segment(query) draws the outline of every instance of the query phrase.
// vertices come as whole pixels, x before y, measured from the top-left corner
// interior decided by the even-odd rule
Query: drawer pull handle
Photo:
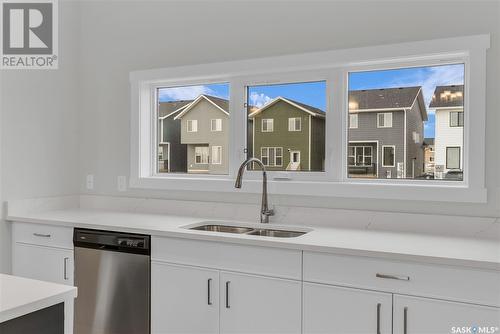
[[[52,236],[49,234],[33,233],[33,235],[37,237],[42,237],[49,238]]]
[[[68,280],[67,269],[68,262],[69,258],[67,257],[65,257],[64,260],[64,280]]]
[[[211,296],[211,284],[212,280],[210,277],[207,282],[208,288],[207,286],[208,294],[208,299],[207,301],[208,305],[212,305]]]
[[[226,308],[229,309],[230,307],[229,295],[229,291],[230,281],[227,281],[226,284]]]
[[[377,317],[376,328],[376,332],[377,334],[381,334],[380,329],[380,315],[381,307],[381,303],[378,303],[377,306]]]
[[[407,334],[408,317],[408,307],[404,307],[404,315],[403,324],[404,322],[403,327],[404,327],[403,329],[403,333],[406,334]]]
[[[393,275],[387,274],[383,274],[377,273],[376,276],[377,278],[390,279],[397,280],[410,281],[410,277],[408,276]]]

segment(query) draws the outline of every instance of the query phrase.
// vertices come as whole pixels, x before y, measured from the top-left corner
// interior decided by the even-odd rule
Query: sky
[[[376,71],[355,72],[349,74],[349,90],[370,89],[417,86],[422,86],[423,93],[426,106],[430,104],[435,87],[441,85],[464,84],[464,65],[459,63],[454,65],[444,65],[428,67],[421,67]],[[313,82],[255,86],[248,87],[248,104],[260,107],[277,97],[280,96],[301,102],[326,111],[326,85],[325,81]],[[203,94],[229,99],[229,83],[200,85],[166,88],[159,89],[159,98],[160,102],[187,100],[191,100]],[[435,119],[434,111],[427,109],[429,119],[425,125],[424,136],[433,138],[435,133]]]

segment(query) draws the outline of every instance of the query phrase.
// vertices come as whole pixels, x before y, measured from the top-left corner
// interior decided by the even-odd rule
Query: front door
[[[300,164],[300,151],[290,151],[290,160],[292,164]]]

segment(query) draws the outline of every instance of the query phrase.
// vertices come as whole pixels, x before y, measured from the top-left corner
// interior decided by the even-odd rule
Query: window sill
[[[467,203],[487,203],[487,188],[472,188],[462,183],[453,185],[445,181],[447,185],[437,184],[408,183],[402,184],[395,182],[372,183],[359,181],[333,182],[298,181],[288,180],[269,180],[268,185],[269,194],[286,195],[335,197],[367,199],[405,200]],[[262,189],[262,181],[258,179],[248,179],[244,180],[242,189],[238,190],[234,189],[234,179],[224,175],[196,176],[185,177],[179,176],[172,177],[166,176],[157,176],[138,178],[131,178],[130,183],[130,188],[165,190],[181,190],[192,191],[260,193]]]

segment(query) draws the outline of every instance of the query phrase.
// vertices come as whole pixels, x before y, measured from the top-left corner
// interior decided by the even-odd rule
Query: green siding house
[[[249,124],[253,124],[249,129],[249,147],[253,156],[262,160],[268,170],[313,171],[323,171],[325,156],[325,111],[282,97],[278,97],[262,107],[249,114]]]

